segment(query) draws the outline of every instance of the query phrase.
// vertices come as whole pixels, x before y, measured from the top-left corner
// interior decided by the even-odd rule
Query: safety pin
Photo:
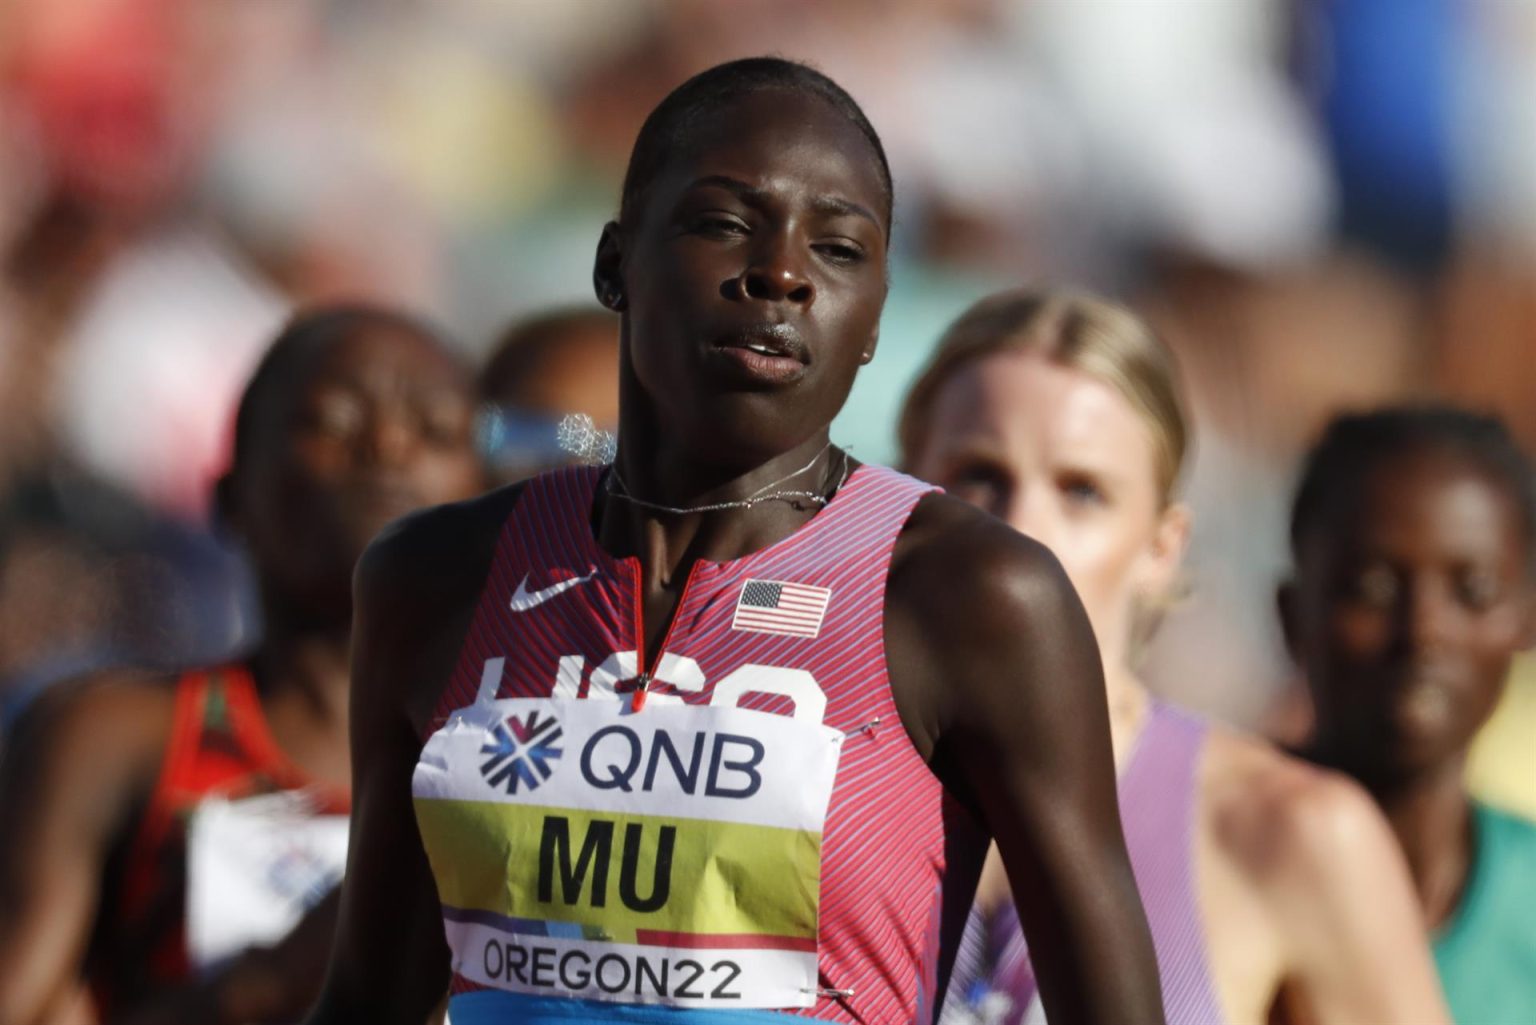
[[[825,987],[802,987],[800,991],[839,1000],[852,998],[855,994],[854,989],[840,989]]]
[[[875,727],[883,721],[883,716],[877,716],[863,725],[845,733],[844,738],[851,737],[859,733],[868,733],[872,739],[877,736]]]

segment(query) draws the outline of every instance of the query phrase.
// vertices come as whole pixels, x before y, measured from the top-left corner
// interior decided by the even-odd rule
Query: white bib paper
[[[476,983],[519,993],[633,1003],[746,1008],[805,1008],[815,1003],[821,838],[843,736],[819,723],[739,708],[656,704],[636,713],[612,701],[519,698],[476,702],[429,739],[413,780],[418,822],[438,883],[455,971]]]
[[[188,826],[188,868],[187,940],[190,960],[199,970],[226,960],[249,946],[271,944],[282,938],[340,882],[345,868],[349,819],[338,815],[316,816],[303,792],[288,791],[231,801],[215,797],[200,802]]]

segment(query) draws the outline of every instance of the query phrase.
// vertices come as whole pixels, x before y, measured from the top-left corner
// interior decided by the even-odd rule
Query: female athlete
[[[896,472],[855,463],[827,437],[859,367],[873,358],[883,300],[893,191],[879,140],[853,100],[825,76],[790,61],[756,58],[714,67],[679,87],[646,120],[633,151],[618,220],[602,230],[593,275],[598,300],[621,314],[620,440],[613,465],[566,470],[406,521],[371,547],[356,580],[353,845],[331,975],[313,1022],[417,1022],[448,988],[454,1025],[496,1021],[780,1022],[793,1015],[825,1022],[931,1021],[990,833],[997,839],[1035,949],[1043,999],[1058,1022],[1161,1022],[1156,969],[1119,828],[1102,683],[1090,629],[1065,577],[1046,550],[978,512]]]
[[[1310,456],[1294,504],[1290,530],[1297,575],[1280,593],[1287,638],[1303,669],[1316,711],[1316,730],[1304,754],[1361,782],[1382,807],[1406,854],[1424,917],[1434,930],[1434,958],[1456,1021],[1504,1025],[1536,1019],[1536,824],[1471,798],[1464,782],[1468,749],[1503,693],[1513,655],[1536,638],[1536,480],[1531,463],[1500,421],[1450,408],[1391,408],[1337,419]]]
[[[1172,356],[1143,321],[1122,307],[1089,297],[1023,291],[998,294],[977,304],[951,327],[907,402],[900,431],[908,467],[1051,547],[1081,595],[1101,648],[1127,844],[1157,950],[1167,1019],[1177,1023],[1263,1022],[1444,1021],[1444,1013],[1401,859],[1366,794],[1341,777],[1314,769],[1258,740],[1212,724],[1151,698],[1135,672],[1135,658],[1177,573],[1189,526],[1188,511],[1174,499],[1189,431]],[[955,969],[945,1020],[984,1017],[990,1007],[1011,1005],[1002,1021],[1028,1021],[1037,989],[1006,881],[994,861],[984,873],[975,916]]]
[[[218,487],[219,518],[250,553],[264,618],[261,644],[239,661],[167,677],[121,670],[50,691],[22,721],[0,772],[0,1020],[9,1025],[106,1020],[119,1023],[292,1021],[316,998],[335,905],[284,937],[290,922],[334,887],[344,860],[348,781],[346,721],[352,568],[369,540],[389,521],[413,509],[475,495],[485,483],[472,443],[473,393],[469,375],[430,330],[403,315],[377,308],[342,306],[299,315],[275,341],[242,396],[236,418],[233,463]]]

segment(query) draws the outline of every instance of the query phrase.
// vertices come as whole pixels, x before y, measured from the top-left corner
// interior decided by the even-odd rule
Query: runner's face
[[[782,91],[761,91],[707,116],[690,145],[657,172],[633,225],[623,233],[621,275],[627,306],[626,374],[638,388],[625,386],[625,402],[638,400],[650,420],[710,461],[732,462],[745,457],[767,458],[789,450],[825,429],[845,401],[858,367],[872,357],[886,288],[886,196],[872,148],[855,126],[821,99]]]
[[[1320,742],[1359,761],[1351,769],[1381,780],[1428,771],[1460,758],[1496,703],[1513,654],[1525,640],[1531,612],[1531,584],[1526,571],[1526,545],[1514,502],[1507,490],[1451,452],[1421,451],[1379,465],[1362,484],[1359,504],[1304,539],[1298,565],[1295,642],[1315,700]]]
[[[912,472],[998,517],[1049,547],[1061,562],[1087,609],[1106,662],[1124,658],[1136,597],[1151,583],[1150,567],[1160,564],[1158,527],[1164,510],[1155,473],[1153,441],[1144,422],[1113,388],[1078,370],[1061,367],[1031,353],[1005,352],[977,360],[957,371],[936,395],[929,432]]]
[[[403,327],[365,324],[329,344],[293,371],[294,380],[268,399],[258,421],[260,432],[244,465],[236,471],[236,525],[246,539],[261,574],[291,599],[346,603],[351,570],[366,544],[384,525],[414,509],[473,496],[482,488],[483,476],[472,446],[473,397],[461,369],[433,344]]]

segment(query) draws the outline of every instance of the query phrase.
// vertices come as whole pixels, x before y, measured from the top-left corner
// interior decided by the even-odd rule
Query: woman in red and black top
[[[272,949],[248,951],[193,986],[188,941],[188,821],[206,797],[238,799],[278,792],[304,795],[295,803],[316,816],[348,811],[347,681],[351,569],[366,543],[385,523],[417,507],[468,497],[484,482],[472,445],[472,392],[466,373],[426,328],[394,313],[351,306],[301,316],[280,336],[250,382],[237,415],[233,466],[217,491],[221,517],[245,542],[255,567],[266,625],[261,646],[241,663],[165,679],[115,672],[44,700],[18,733],[0,779],[0,1021],[22,1025],[91,1020],[242,1021],[297,1016],[318,989],[330,923],[309,924]],[[312,890],[324,867],[273,863],[273,871],[308,873]]]

